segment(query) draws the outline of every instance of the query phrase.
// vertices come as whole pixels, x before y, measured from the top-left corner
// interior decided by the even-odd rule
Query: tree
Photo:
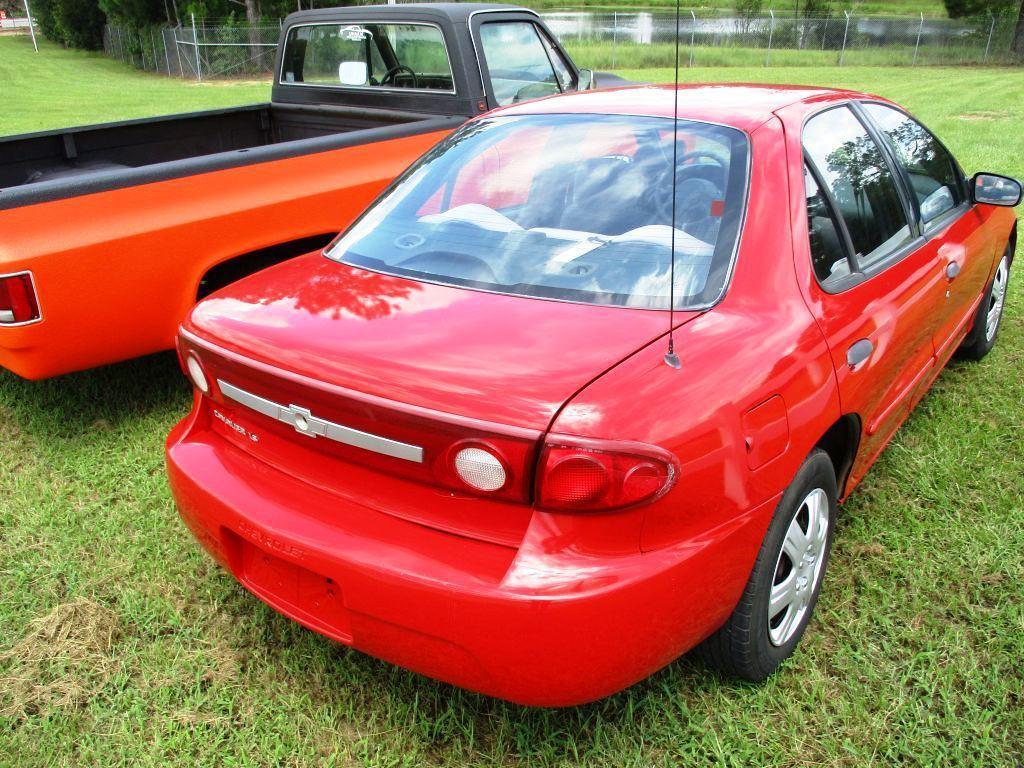
[[[950,18],[955,18],[990,15],[997,16],[1017,13],[1017,21],[1014,34],[1011,43],[1011,50],[1018,55],[1024,55],[1024,2],[1020,0],[943,0]]]
[[[1013,40],[1011,44],[1011,50],[1019,55],[1024,56],[1024,1],[1022,3],[1018,13],[1018,17]]]
[[[952,18],[959,18],[990,15],[997,16],[1016,11],[1019,0],[943,0],[948,14]]]

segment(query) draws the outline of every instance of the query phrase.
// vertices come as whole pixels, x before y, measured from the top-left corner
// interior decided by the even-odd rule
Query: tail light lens
[[[190,379],[196,388],[204,394],[209,394],[209,383],[204,370],[198,358],[193,354],[189,354],[186,358],[186,370]]]
[[[666,493],[672,486],[677,475],[677,462],[672,454],[657,447],[624,442],[610,442],[549,436],[541,455],[537,480],[536,500],[539,507],[552,510],[606,511],[653,501]]]
[[[19,324],[31,322],[41,319],[40,313],[31,274],[25,272],[12,275],[0,276],[0,325],[8,324]]]

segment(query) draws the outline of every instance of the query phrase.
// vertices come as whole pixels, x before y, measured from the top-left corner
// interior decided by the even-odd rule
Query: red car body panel
[[[600,698],[645,677],[698,643],[724,622],[740,597],[778,500],[807,455],[844,416],[860,426],[860,444],[842,495],[850,492],[962,338],[1015,219],[1009,211],[976,205],[913,255],[844,294],[826,295],[815,280],[809,254],[800,126],[811,112],[861,95],[835,90],[711,86],[682,89],[679,110],[685,117],[733,125],[749,133],[752,156],[746,219],[729,287],[720,303],[702,313],[677,313],[675,339],[681,370],[664,364],[668,312],[579,305],[430,285],[358,270],[312,255],[249,278],[198,305],[183,328],[180,350],[198,357],[213,383],[222,378],[277,403],[300,403],[320,415],[393,440],[418,440],[432,456],[459,439],[493,441],[533,468],[542,442],[560,437],[640,442],[669,451],[678,462],[672,490],[650,503],[606,513],[550,512],[532,504],[530,468],[513,479],[524,501],[488,498],[424,481],[418,469],[296,436],[293,427],[229,402],[214,385],[168,439],[169,480],[183,518],[204,546],[252,591],[284,614],[338,641],[441,680],[529,705],[570,705]],[[558,97],[509,108],[506,115],[587,111],[671,116],[671,90],[646,88]],[[851,371],[845,360],[849,342],[868,336],[877,348],[868,364]],[[949,258],[963,259],[963,285],[952,290],[943,274]]]
[[[555,302],[524,302],[519,297],[471,291],[372,272],[328,261],[319,253],[295,259],[251,277],[242,290],[216,296],[198,305],[183,327],[217,344],[287,370],[311,373],[324,382],[409,405],[520,427],[544,431],[561,405],[589,380],[633,353],[637,348],[667,331],[667,320],[657,312]],[[696,313],[679,313],[680,322]]]

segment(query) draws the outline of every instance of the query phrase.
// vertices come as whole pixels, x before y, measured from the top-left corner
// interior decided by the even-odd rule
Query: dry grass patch
[[[114,671],[115,663],[112,651],[122,629],[120,618],[117,613],[87,598],[78,599],[57,605],[47,616],[30,621],[28,632],[14,647],[0,655],[0,666],[3,670],[0,691],[0,716],[19,720],[58,709],[67,709],[79,706],[100,690]]]

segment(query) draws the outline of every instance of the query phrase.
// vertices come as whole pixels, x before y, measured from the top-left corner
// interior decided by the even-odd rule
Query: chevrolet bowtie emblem
[[[423,463],[423,447],[404,443],[349,427],[313,416],[309,409],[294,404],[282,405],[243,390],[223,380],[217,380],[218,388],[224,397],[275,420],[289,425],[297,432],[312,438],[322,437],[344,444],[405,460]]]

